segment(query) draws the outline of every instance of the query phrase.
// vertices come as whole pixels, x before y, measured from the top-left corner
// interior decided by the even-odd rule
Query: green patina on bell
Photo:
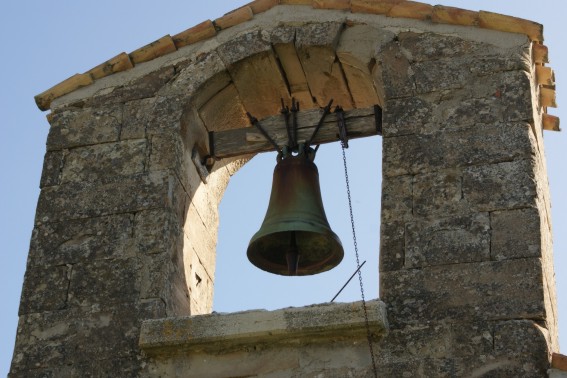
[[[337,235],[331,230],[324,211],[320,190],[318,170],[313,161],[315,153],[313,149],[308,148],[297,155],[288,154],[279,157],[274,171],[271,195],[265,218],[258,232],[252,237],[247,250],[248,259],[257,267],[268,272],[281,275],[310,275],[320,273],[331,269],[339,264],[344,254],[342,245]]]

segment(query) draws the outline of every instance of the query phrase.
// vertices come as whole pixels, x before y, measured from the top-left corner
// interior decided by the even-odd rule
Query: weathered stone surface
[[[379,272],[384,272],[402,269],[405,261],[405,224],[402,222],[396,222],[388,223],[380,222],[380,236]]]
[[[298,308],[289,308],[272,311],[259,310],[227,314],[214,314],[149,321],[143,323],[140,339],[140,346],[150,355],[158,355],[167,351],[183,350],[212,352],[217,355],[245,349],[250,345],[256,345],[262,347],[273,347],[277,344],[285,345],[291,342],[295,347],[320,341],[356,339],[361,337],[366,339],[366,328],[361,301],[352,303],[331,303]],[[379,301],[366,301],[371,330],[375,338],[381,337],[386,330],[384,304]]]
[[[402,97],[408,97],[412,95],[416,88],[414,77],[414,73],[406,56],[404,56],[397,41],[392,41],[384,46],[377,56],[377,67],[374,72],[376,77],[375,82],[383,84],[386,101],[390,99]]]
[[[250,122],[240,99],[236,88],[233,84],[229,84],[210,99],[199,109],[199,114],[207,128],[208,131],[220,131],[235,128],[242,128],[248,126]]]
[[[302,25],[296,29],[295,43],[298,48],[309,46],[326,46],[335,47],[342,31],[344,27],[344,24],[337,22],[324,22],[322,23],[314,23]]]
[[[168,82],[176,77],[175,67],[171,66],[167,66],[159,68],[155,71],[150,73],[142,78],[133,80],[133,81],[124,85],[104,89],[95,94],[89,102],[93,106],[106,106],[115,103],[123,103],[136,100],[154,97]]]
[[[418,62],[411,65],[412,70],[414,73],[413,77],[415,81],[416,91],[419,94],[449,90],[460,89],[465,87],[467,82],[472,79],[470,72],[459,69],[462,65],[467,63],[457,60],[440,60],[432,61]]]
[[[395,328],[405,325],[416,325],[428,321],[436,321],[508,319],[520,319],[524,318],[543,319],[545,315],[543,276],[541,260],[533,258],[492,262],[479,262],[427,267],[380,273],[380,296],[388,305],[389,322]]]
[[[59,185],[61,178],[61,172],[63,167],[64,161],[67,151],[63,151],[49,151],[45,154],[42,173],[40,181],[40,188],[42,188],[50,186]]]
[[[395,221],[402,221],[400,222],[411,220],[413,216],[413,205],[412,201],[413,191],[413,176],[397,176],[383,179],[382,184],[381,211],[381,222],[385,223]]]
[[[24,315],[20,317],[18,332],[19,342],[14,353],[14,360],[19,363],[12,366],[11,375],[20,376],[27,376],[24,371],[51,371],[54,376],[62,376],[66,368],[72,371],[83,365],[101,366],[113,360],[136,358],[138,368],[139,364],[138,347],[139,319],[146,319],[156,314],[152,308],[147,306],[148,302],[137,305],[129,303],[116,304],[112,306],[77,308]],[[128,370],[130,365],[126,363],[123,369]]]
[[[149,209],[162,208],[171,204],[174,199],[170,187],[174,182],[170,178],[167,172],[154,172],[156,173],[143,174],[122,178],[118,181],[111,180],[107,181],[101,180],[95,183],[83,182],[76,182],[43,189],[39,196],[36,220],[37,224],[67,219],[88,218],[127,212],[134,212]]]
[[[176,244],[181,231],[181,228],[178,221],[172,212],[168,209],[153,210],[141,211],[135,214],[133,221],[132,231],[130,233],[136,245],[136,252],[145,255],[162,253],[173,250]]]
[[[424,130],[424,126],[432,121],[432,112],[435,104],[416,96],[411,97],[388,100],[385,105],[383,113],[383,136],[385,137],[405,135],[418,133]]]
[[[405,254],[405,268],[413,268],[434,265],[441,265],[485,261],[490,260],[490,228],[489,215],[485,213],[480,213],[475,215],[446,218],[440,218],[430,221],[424,221],[409,223],[406,227]]]
[[[468,202],[463,198],[462,185],[462,172],[458,169],[446,170],[438,172],[421,174],[414,176],[413,187],[413,214],[417,217],[442,217],[454,214],[461,214],[470,212]]]
[[[114,304],[133,301],[137,296],[140,284],[140,278],[138,273],[140,266],[139,260],[135,258],[123,259],[99,260],[91,262],[74,264],[70,270],[69,296],[67,300],[74,305],[83,306],[97,306]]]
[[[231,65],[249,56],[259,53],[271,50],[270,35],[267,31],[261,30],[253,30],[244,33],[220,45],[217,49],[218,54],[227,66]]]
[[[129,101],[124,104],[122,129],[120,131],[120,140],[137,139],[141,139],[146,137],[146,130],[148,127],[148,109],[152,109],[155,101],[155,98],[144,98],[144,99]]]
[[[122,121],[122,106],[117,105],[103,108],[92,108],[65,110],[60,112],[55,112],[52,117],[50,129],[47,140],[47,147],[48,151],[107,142],[113,142],[118,140]]]
[[[70,149],[65,158],[65,162],[62,169],[61,178],[61,183],[84,181],[97,181],[100,177],[125,176],[143,172],[146,164],[147,141],[144,139],[119,142],[108,143]]]
[[[463,194],[465,199],[476,209],[480,211],[488,211],[532,206],[535,202],[537,196],[533,160],[530,159],[489,165],[483,165],[466,168],[463,175]]]
[[[19,315],[37,312],[60,310],[67,306],[67,298],[71,266],[61,265],[59,266],[52,266],[44,267],[40,266],[30,267],[26,270],[22,295],[22,300],[20,304]]]
[[[453,58],[478,54],[485,55],[491,52],[496,52],[496,48],[490,45],[464,39],[454,36],[443,35],[432,33],[401,32],[398,36],[401,47],[408,58],[415,62]]]
[[[491,212],[491,226],[492,230],[491,251],[491,257],[495,260],[500,260],[527,257],[537,257],[542,255],[541,230],[541,226],[540,215],[537,209],[533,208],[522,209],[503,211],[497,211]]]
[[[217,52],[212,51],[195,56],[180,70],[172,82],[167,87],[167,93],[173,97],[177,97],[176,94],[181,97],[190,96],[197,92],[197,90],[211,78],[226,69],[224,63]]]
[[[421,134],[384,138],[383,143],[383,173],[386,177],[436,171],[441,169],[504,162],[512,160],[530,158],[534,152],[533,139],[529,125],[524,123],[509,123],[511,124],[478,125],[464,129],[440,131],[432,134]]]

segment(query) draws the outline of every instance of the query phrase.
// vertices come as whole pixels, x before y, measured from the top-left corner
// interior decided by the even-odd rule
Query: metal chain
[[[360,268],[361,268],[358,250],[352,204],[346,156],[345,149],[345,142],[341,141],[342,154],[343,160],[347,194],[351,224],[357,268],[362,300],[362,304],[365,320],[365,324],[366,326],[368,343],[370,352],[373,370],[375,378],[378,378],[377,368],[375,358],[373,347],[372,340],[365,297],[363,285],[362,274]]]

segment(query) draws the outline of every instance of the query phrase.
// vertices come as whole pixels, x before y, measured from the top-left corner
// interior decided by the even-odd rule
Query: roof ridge
[[[92,84],[98,79],[133,68],[137,64],[149,61],[176,51],[182,47],[200,42],[213,37],[220,31],[250,20],[257,14],[262,13],[278,5],[293,5],[310,6],[316,9],[328,9],[349,11],[355,13],[379,14],[395,18],[406,18],[430,21],[434,23],[471,26],[500,31],[524,34],[532,41],[540,45],[543,41],[543,25],[524,19],[481,10],[477,12],[449,6],[433,5],[407,0],[255,0],[212,21],[207,20],[173,36],[167,35],[128,54],[124,52],[81,74],[76,74],[34,97],[37,105],[42,110],[49,110],[52,101],[78,89]]]

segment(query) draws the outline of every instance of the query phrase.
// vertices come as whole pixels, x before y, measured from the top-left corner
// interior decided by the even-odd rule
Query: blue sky
[[[0,233],[3,246],[0,268],[3,309],[0,313],[0,375],[7,374],[15,340],[19,299],[33,222],[48,126],[45,116],[34,104],[34,96],[71,75],[85,71],[123,51],[130,52],[167,34],[175,34],[206,19],[213,19],[243,4],[247,1],[210,0],[203,3],[189,2],[133,0],[114,1],[101,0],[88,7],[82,2],[63,0],[56,2],[24,0],[5,2],[0,13],[0,37],[2,49],[0,63],[0,103],[2,130],[0,141]],[[245,249],[250,237],[259,227],[267,205],[275,156],[267,153],[255,159],[233,178],[221,207],[221,224],[218,257],[215,310],[224,312],[256,308],[276,308],[329,301],[355,269],[348,217],[339,144],[322,146],[317,159],[323,188],[324,202],[330,222],[343,241],[348,254],[339,269],[315,277],[302,279],[290,286],[289,279],[252,271],[245,257]],[[369,260],[363,269],[366,299],[378,297],[377,270],[380,182],[380,139],[375,137],[353,143],[347,153],[349,164],[361,260]],[[439,3],[474,10],[487,10],[533,20],[544,24],[545,43],[550,49],[550,65],[556,72],[559,108],[549,110],[567,122],[566,104],[567,60],[564,37],[564,13],[567,9],[567,3],[549,0],[483,1],[440,1]],[[567,197],[567,179],[563,165],[567,158],[566,133],[545,132],[549,179],[551,188],[561,345],[567,347],[567,278],[561,274],[567,267]],[[353,281],[337,301],[354,301],[360,297],[357,282]],[[362,170],[376,171],[374,178],[366,176]],[[237,230],[228,225],[239,223],[243,226]],[[243,213],[250,218],[250,222],[242,222]],[[255,185],[248,184],[253,175]]]

